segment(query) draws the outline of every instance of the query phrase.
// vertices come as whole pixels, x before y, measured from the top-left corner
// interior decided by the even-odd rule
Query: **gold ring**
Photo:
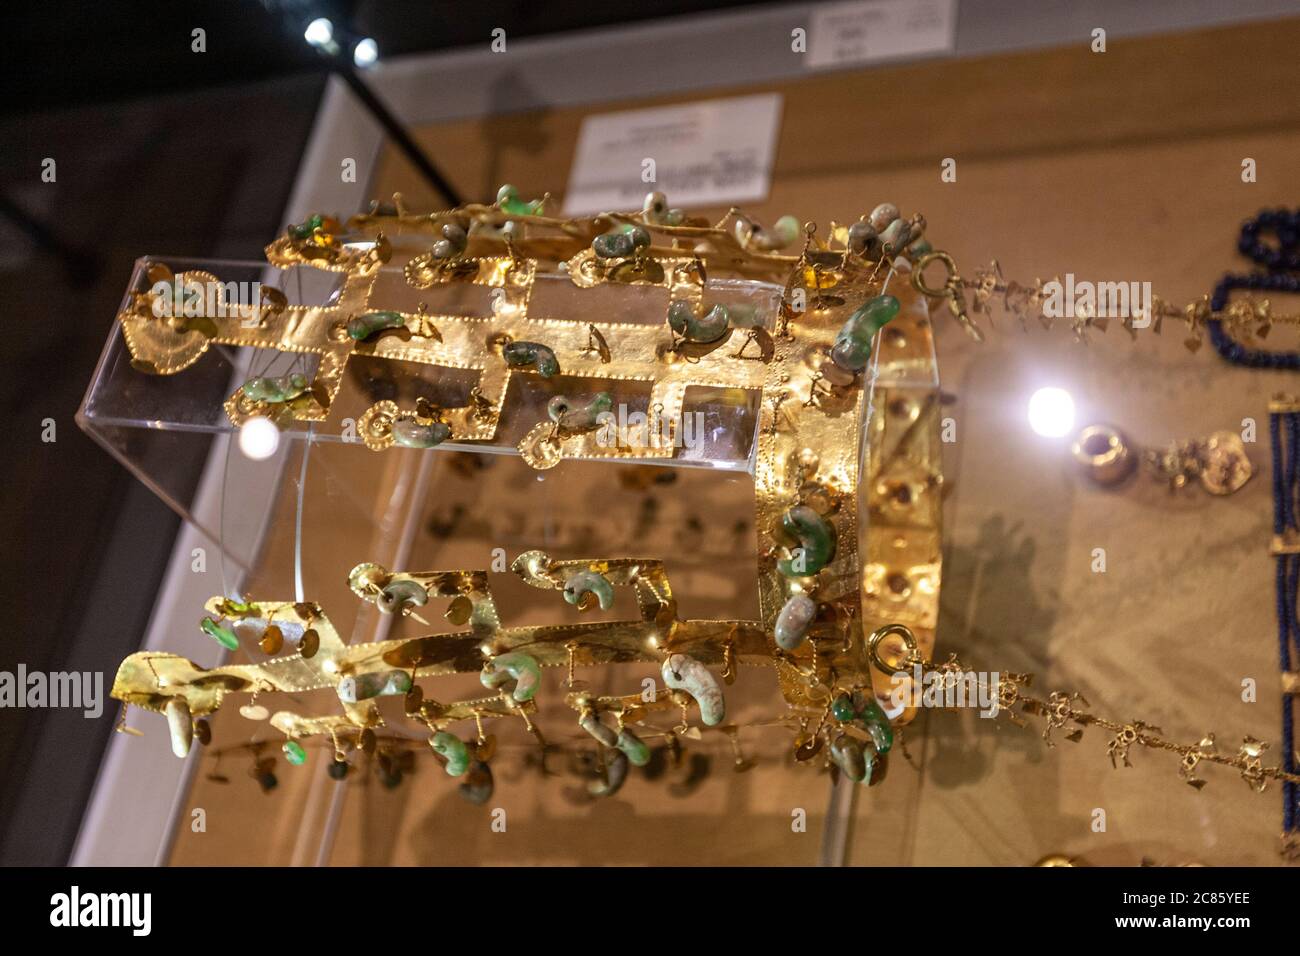
[[[1115,484],[1127,477],[1135,464],[1135,459],[1123,434],[1113,427],[1106,425],[1090,425],[1080,432],[1071,446],[1071,452],[1075,460],[1092,479],[1102,485]]]
[[[917,641],[910,629],[901,624],[895,623],[883,626],[872,633],[868,639],[868,649],[872,663],[885,674],[905,673],[908,665],[920,661]],[[878,645],[886,638],[894,635],[901,637],[908,654],[899,664],[890,664],[882,658]]]
[[[956,265],[952,257],[947,252],[937,251],[923,255],[915,264],[912,271],[912,284],[920,292],[930,297],[942,297],[948,295],[948,283],[957,273]],[[925,282],[924,277],[925,270],[933,261],[939,261],[944,265],[947,271],[943,286],[937,289],[929,287]]]

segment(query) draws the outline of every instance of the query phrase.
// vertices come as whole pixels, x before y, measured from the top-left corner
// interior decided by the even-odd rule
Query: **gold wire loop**
[[[872,633],[868,639],[868,650],[872,664],[886,674],[905,673],[909,665],[920,662],[919,646],[913,632],[902,624],[894,623],[883,626]],[[881,655],[879,646],[883,640],[891,636],[901,637],[907,651],[907,656],[896,664],[889,664]]]
[[[912,273],[912,285],[921,293],[934,299],[949,296],[949,282],[958,275],[954,259],[947,253],[940,250],[923,255],[914,266]],[[947,271],[941,287],[932,289],[925,281],[925,272],[928,266],[935,261],[942,263]]]

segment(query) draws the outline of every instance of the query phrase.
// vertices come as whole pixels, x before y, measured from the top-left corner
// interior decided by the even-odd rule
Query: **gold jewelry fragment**
[[[1138,463],[1155,479],[1167,483],[1171,491],[1179,490],[1195,479],[1209,493],[1220,496],[1231,494],[1243,487],[1253,474],[1253,468],[1240,435],[1229,431],[1217,431],[1207,438],[1173,442],[1162,449],[1135,447],[1121,431],[1112,426],[1099,424],[1084,427],[1071,445],[1072,457],[1089,478],[1101,485],[1111,486],[1120,484],[1133,472]]]
[[[1114,485],[1131,475],[1136,462],[1125,437],[1119,430],[1107,425],[1090,425],[1081,431],[1071,446],[1071,453],[1076,461],[1095,482],[1104,485]]]

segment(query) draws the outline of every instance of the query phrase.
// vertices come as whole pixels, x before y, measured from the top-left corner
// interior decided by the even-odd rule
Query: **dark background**
[[[0,120],[0,299],[6,329],[0,343],[0,393],[4,400],[6,441],[0,443],[0,606],[6,626],[0,634],[0,670],[102,671],[106,696],[118,663],[141,643],[177,526],[176,516],[76,427],[74,418],[137,257],[147,253],[256,260],[277,231],[324,84],[324,64],[302,39],[302,29],[316,15],[377,40],[382,56],[486,43],[497,26],[516,38],[743,4],[645,0],[632,4],[479,0],[473,3],[214,0],[152,3],[8,3],[0,16],[6,27]],[[78,711],[0,709],[0,865],[66,863],[117,711],[109,700],[99,721],[85,720]],[[206,29],[206,53],[191,53],[191,29]],[[57,159],[57,182],[40,181],[45,156]],[[45,419],[56,421],[56,442],[40,440]]]
[[[500,27],[512,38],[544,35],[710,10],[763,5],[741,0],[640,0],[634,3],[598,3],[575,0],[329,0],[172,0],[168,2],[37,2],[10,5],[18,8],[5,16],[22,42],[8,44],[2,68],[13,75],[4,88],[11,93],[0,108],[7,113],[238,85],[313,71],[320,59],[301,37],[306,24],[320,15],[378,42],[382,57],[489,43],[492,29]],[[208,51],[201,57],[190,54],[191,32],[196,27],[207,29]]]

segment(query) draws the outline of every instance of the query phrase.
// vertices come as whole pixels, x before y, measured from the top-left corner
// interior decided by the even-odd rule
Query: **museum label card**
[[[580,216],[604,211],[640,209],[647,191],[663,191],[674,207],[718,206],[761,201],[767,197],[781,115],[782,97],[776,93],[711,100],[682,105],[586,116],[579,135],[564,205],[565,215]]]
[[[855,0],[848,2],[817,6],[812,11],[808,40],[807,67],[816,68],[852,65],[953,50],[957,0]]]

